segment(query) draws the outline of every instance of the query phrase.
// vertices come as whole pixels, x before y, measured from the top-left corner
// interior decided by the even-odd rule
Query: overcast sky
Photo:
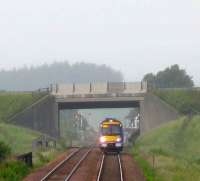
[[[196,83],[200,84],[200,0],[16,0],[2,0],[0,3],[0,69],[4,68],[9,69],[15,66],[20,67],[24,65],[37,65],[45,62],[50,63],[56,61],[68,60],[71,64],[77,61],[93,62],[99,64],[103,63],[111,66],[123,72],[127,81],[133,81],[140,80],[145,73],[150,72],[154,72],[176,63],[187,70],[189,74],[193,76]]]

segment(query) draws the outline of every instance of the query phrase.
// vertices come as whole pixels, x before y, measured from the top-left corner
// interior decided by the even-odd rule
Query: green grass
[[[11,153],[11,151],[10,147],[6,144],[4,142],[0,141],[0,163],[6,159]]]
[[[0,122],[4,122],[9,120],[8,119],[17,113],[23,110],[28,106],[32,104],[36,101],[38,100],[43,96],[45,95],[41,94],[34,94],[34,95],[31,93],[14,93],[4,92],[0,92]]]
[[[155,170],[150,164],[150,163],[141,156],[138,149],[133,149],[134,160],[136,160],[136,161],[139,165],[142,170],[147,181],[162,181],[162,180],[157,174]]]
[[[200,113],[200,91],[198,90],[164,90],[166,91],[160,90],[161,91],[157,90],[158,91],[154,91],[155,96],[156,95],[169,104],[179,111],[182,114],[191,114],[189,113],[195,114]]]
[[[28,152],[30,152],[32,148],[32,141],[40,136],[40,134],[29,129],[24,128],[8,124],[4,123],[0,123],[0,141],[2,141],[4,142],[11,147],[12,153],[13,154],[22,154]]]
[[[65,151],[67,150],[65,149],[66,150],[55,148],[57,149],[53,149],[45,150],[41,151],[41,150],[35,153],[33,161],[34,163],[34,170],[41,167],[45,165],[56,158],[57,156],[61,154]]]
[[[33,168],[31,169],[24,165],[23,163],[10,160],[9,159],[0,163],[0,181],[20,181],[28,174],[32,171],[43,166],[54,159],[66,149],[60,145],[59,141],[57,144],[57,148],[53,149],[43,150],[45,149],[39,149],[35,152],[33,154]],[[11,157],[14,155],[18,155],[32,151],[32,141],[39,137],[41,134],[38,133],[28,129],[8,124],[4,123],[0,123],[0,141],[4,142],[7,145],[11,148]]]
[[[8,122],[10,117],[23,110],[41,98],[45,94],[38,94],[33,95],[30,93],[14,93],[0,92],[0,142],[2,141],[11,148],[11,157],[14,155],[18,155],[33,151],[32,150],[32,141],[38,138],[41,134],[32,130],[18,126],[13,125]],[[8,159],[1,162],[0,165],[0,181],[20,181],[32,170],[22,163]],[[37,150],[37,152],[33,154],[33,159],[34,165],[33,170],[42,166],[52,160],[63,151],[63,149],[58,142],[57,146],[59,146],[55,149],[42,150],[42,149]]]
[[[176,121],[169,123],[142,136],[136,141],[136,145],[133,149],[134,153],[139,153],[140,157],[147,160],[149,164],[153,167],[153,157],[154,159],[154,165],[156,174],[163,180],[170,181],[181,181],[200,180],[200,130],[200,117],[197,116],[190,120],[188,118],[184,117]],[[138,160],[139,163],[143,161]]]
[[[21,162],[15,161],[8,161],[4,162],[4,163],[0,165],[0,181],[21,181],[25,175],[26,176],[29,172],[30,170],[31,169],[26,166],[26,165]]]

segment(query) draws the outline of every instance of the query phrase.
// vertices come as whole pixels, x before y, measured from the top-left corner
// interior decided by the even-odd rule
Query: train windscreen
[[[101,133],[102,131],[102,135],[120,135],[121,133],[121,127],[118,125],[104,125],[102,128]]]

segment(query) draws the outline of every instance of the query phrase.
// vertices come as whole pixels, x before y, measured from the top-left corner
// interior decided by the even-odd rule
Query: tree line
[[[0,70],[0,90],[23,91],[30,91],[35,90],[41,88],[49,87],[50,84],[63,83],[61,84],[70,83],[78,83],[101,82],[111,81],[114,82],[119,82],[124,80],[123,74],[119,71],[105,65],[98,65],[90,63],[86,63],[80,62],[81,63],[70,64],[67,62],[56,62],[50,65],[46,64],[35,67],[25,67],[18,69],[13,69],[8,71]],[[195,86],[191,76],[188,75],[186,71],[175,64],[155,74],[150,72],[143,77],[143,81],[147,81],[150,88],[189,88]]]
[[[145,81],[147,81],[149,88],[186,88],[190,88],[194,86],[194,81],[193,83],[192,77],[187,74],[186,70],[182,69],[180,69],[179,65],[175,64],[163,70],[158,72],[157,74],[151,73],[146,74],[143,79]]]
[[[121,72],[113,69],[111,67],[104,65],[98,65],[90,63],[85,63],[81,62],[81,63],[70,64],[67,62],[56,62],[50,65],[44,64],[40,66],[34,67],[24,67],[19,69],[15,69],[7,71],[3,70],[0,71],[0,90],[24,91],[28,91],[35,90],[41,88],[47,87],[51,84],[62,83],[85,83],[92,82],[119,81],[123,81],[123,76]]]

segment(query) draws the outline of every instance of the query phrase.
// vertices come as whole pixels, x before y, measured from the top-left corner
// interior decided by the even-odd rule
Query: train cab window
[[[118,135],[121,134],[121,127],[118,125],[112,125],[111,128],[112,132],[111,130],[112,134]]]
[[[118,125],[107,125],[102,127],[102,132],[101,130],[102,134],[103,135],[120,135],[121,133],[121,127]]]
[[[102,135],[107,135],[111,134],[110,127],[103,127],[102,130]]]

